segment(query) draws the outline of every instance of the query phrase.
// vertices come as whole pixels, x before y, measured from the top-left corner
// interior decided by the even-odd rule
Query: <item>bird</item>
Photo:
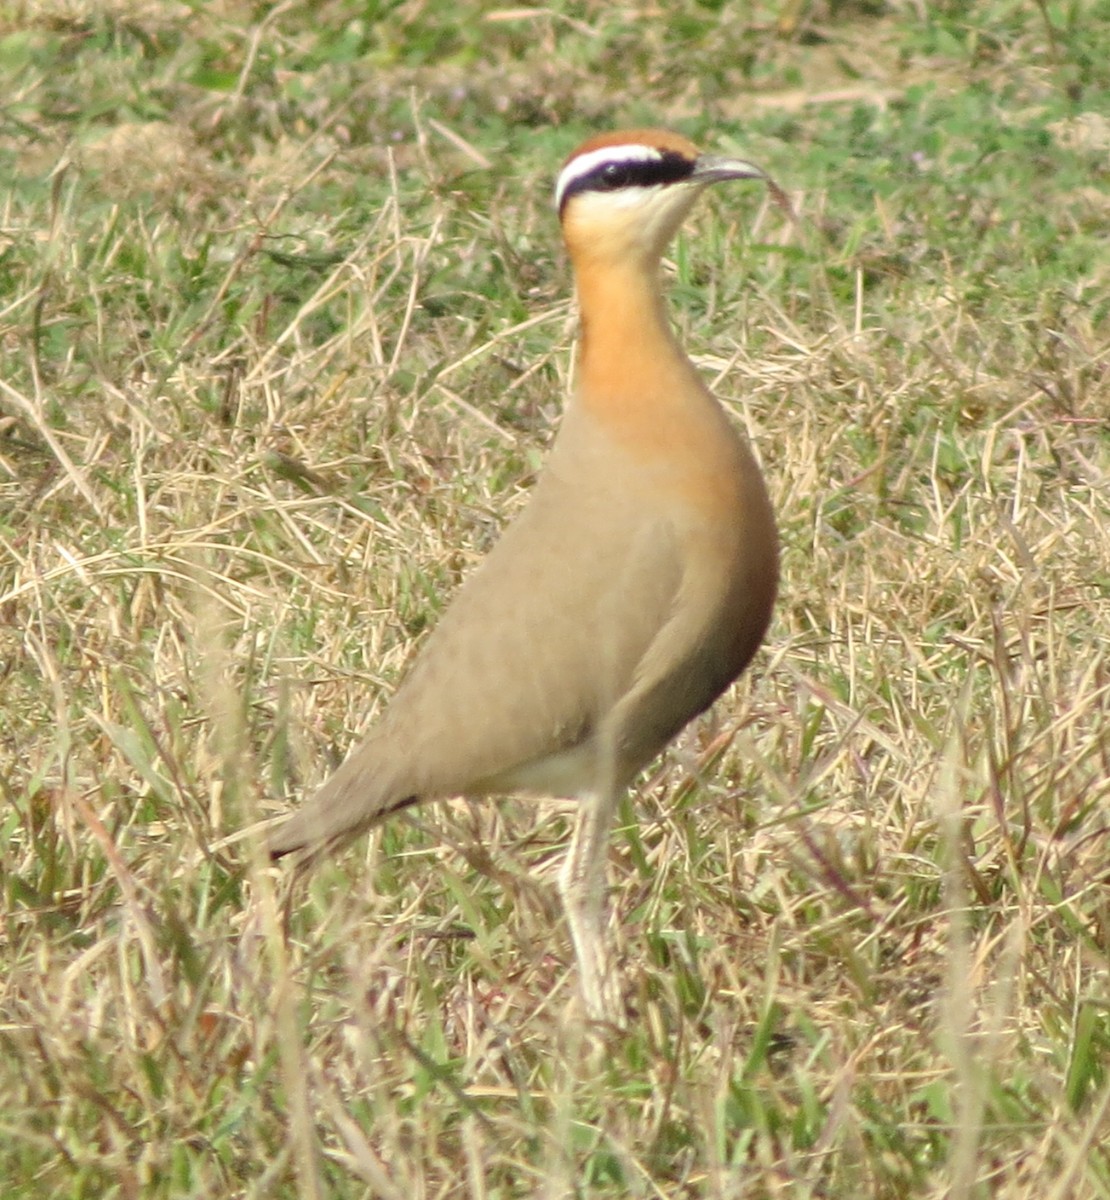
[[[308,801],[268,837],[270,857],[293,856],[303,871],[388,815],[416,803],[452,797],[547,796],[577,801],[571,838],[558,877],[586,1020],[622,1026],[626,1015],[606,936],[606,872],[611,825],[622,797],[638,775],[692,718],[707,709],[747,666],[767,633],[778,586],[779,556],[775,517],[757,458],[682,349],[667,318],[661,260],[684,218],[707,186],[730,180],[762,180],[781,196],[763,169],[742,158],[701,153],[685,136],[656,128],[595,134],[569,156],[557,177],[554,200],[575,281],[579,319],[576,378],[549,455],[526,504],[452,598],[377,723]]]

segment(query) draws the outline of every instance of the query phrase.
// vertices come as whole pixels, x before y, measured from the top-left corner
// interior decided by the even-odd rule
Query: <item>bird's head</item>
[[[568,249],[577,262],[600,258],[616,261],[632,259],[654,265],[699,194],[707,185],[729,179],[768,179],[764,171],[744,159],[701,154],[685,137],[662,130],[646,129],[603,134],[586,141],[567,160],[556,182],[555,199]]]

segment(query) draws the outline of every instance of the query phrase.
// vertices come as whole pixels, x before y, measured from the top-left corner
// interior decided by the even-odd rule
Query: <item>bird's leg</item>
[[[582,798],[571,842],[559,875],[559,886],[577,959],[582,996],[587,1014],[593,1020],[606,1021],[618,1026],[625,1024],[619,981],[609,961],[605,931],[605,872],[609,835],[618,800],[618,789],[603,787]]]

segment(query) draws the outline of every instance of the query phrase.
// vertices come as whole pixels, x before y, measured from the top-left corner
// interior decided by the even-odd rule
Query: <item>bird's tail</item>
[[[308,866],[334,852],[389,814],[416,803],[420,796],[399,794],[390,789],[375,785],[356,751],[300,809],[268,836],[267,848],[271,858],[276,859],[289,855],[295,856],[298,865]]]

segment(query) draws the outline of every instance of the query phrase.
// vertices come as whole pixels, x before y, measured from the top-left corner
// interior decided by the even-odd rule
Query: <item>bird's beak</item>
[[[712,183],[733,179],[768,179],[766,173],[756,165],[742,159],[711,155],[700,155],[695,161],[690,178],[692,182],[703,183]]]

